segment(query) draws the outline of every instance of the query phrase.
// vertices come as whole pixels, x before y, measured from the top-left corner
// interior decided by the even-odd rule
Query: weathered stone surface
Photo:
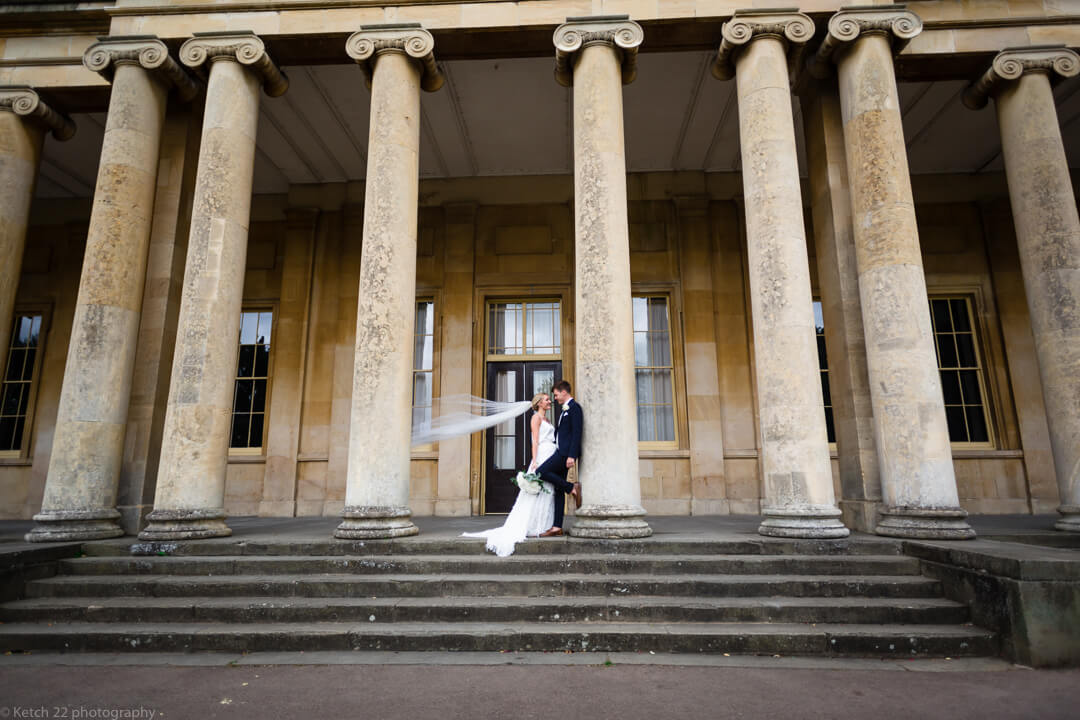
[[[250,212],[260,79],[270,94],[283,92],[287,84],[265,53],[260,39],[247,33],[191,38],[181,49],[181,57],[188,66],[198,67],[211,60],[180,312],[154,507],[141,539],[169,539],[222,536],[231,532],[224,522],[225,475],[229,441]]]
[[[117,491],[145,275],[160,142],[168,85],[141,63],[149,55],[155,63],[171,61],[159,40],[146,40],[129,44],[100,43],[88,50],[84,62],[90,67],[110,67],[113,85],[71,339],[42,511],[35,517],[40,524],[26,536],[31,541],[77,538],[78,530],[56,530],[71,511],[112,518],[116,512]],[[121,527],[100,522],[84,531],[87,538],[123,534]]]
[[[350,37],[347,46],[351,56],[367,68],[372,92],[363,237],[357,313],[345,507],[335,537],[345,539],[395,537],[416,534],[409,507],[411,407],[416,273],[416,240],[419,170],[420,88],[435,90],[442,84],[431,79],[433,39],[420,27],[367,27]]]
[[[877,533],[896,536],[966,539],[974,536],[959,505],[941,389],[934,348],[892,57],[895,48],[917,34],[922,24],[912,12],[892,7],[839,12],[829,23],[829,36],[817,54],[818,68],[833,59],[837,64],[867,356],[884,506]]]
[[[835,503],[817,355],[809,272],[788,75],[788,42],[801,42],[813,35],[811,19],[798,13],[770,14],[753,13],[744,18],[741,14],[726,25],[717,68],[734,62],[737,85],[752,309],[765,494],[760,534],[788,537],[847,537],[848,531],[839,521],[840,512]]]
[[[15,298],[21,269],[31,202],[34,193],[45,133],[50,130],[57,139],[66,140],[74,134],[75,126],[71,121],[46,104],[33,89],[22,87],[0,87],[0,256],[4,261],[0,268],[0,344],[6,344],[11,336]],[[0,352],[0,378],[5,378],[6,352]]]
[[[577,510],[571,534],[578,537],[636,538],[651,535],[652,531],[644,519],[638,463],[635,381],[623,122],[622,86],[628,70],[615,46],[638,46],[643,35],[639,26],[627,20],[590,22],[583,19],[559,27],[554,36],[559,57],[572,64],[575,191],[575,310],[577,330],[575,396],[586,412],[579,472],[584,506]]]
[[[1018,246],[1041,380],[1060,499],[1058,529],[1080,533],[1080,383],[1076,382],[1080,374],[1080,223],[1050,83],[1051,72],[1068,78],[1080,74],[1080,56],[1065,48],[1011,49],[998,54],[991,68],[964,98],[971,105],[985,104],[988,93],[995,98]]]

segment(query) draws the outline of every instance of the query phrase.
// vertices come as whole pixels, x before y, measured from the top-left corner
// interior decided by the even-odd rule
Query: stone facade
[[[796,11],[681,0],[492,0],[250,8],[245,3],[125,3],[103,9],[43,6],[50,13],[9,13],[0,32],[0,178],[8,189],[0,205],[0,338],[9,342],[14,317],[42,317],[38,355],[16,348],[27,379],[0,426],[22,434],[0,449],[0,517],[35,519],[32,541],[141,533],[146,539],[227,535],[227,515],[340,516],[339,537],[386,537],[416,532],[410,516],[480,514],[493,455],[484,433],[409,449],[409,422],[426,395],[487,394],[491,352],[492,303],[558,302],[558,342],[518,360],[557,363],[586,410],[583,497],[571,532],[592,537],[640,537],[651,532],[644,514],[762,514],[761,533],[840,538],[850,529],[913,537],[970,538],[966,513],[1062,513],[1059,529],[1076,532],[1080,515],[1080,342],[1075,104],[1080,10],[1063,0],[940,1],[853,8],[809,0]],[[939,96],[941,116],[955,109],[973,124],[998,121],[974,170],[909,163],[935,119],[918,120],[921,99]],[[234,430],[241,312],[252,308],[274,318],[258,411],[261,435],[238,447]],[[546,96],[566,105],[565,117],[523,136],[489,118],[466,122],[468,106],[510,88],[509,102],[527,105],[536,89],[513,74],[517,57],[546,59]],[[669,98],[641,101],[642,85],[687,105],[674,156],[634,168],[634,143],[657,142]],[[488,176],[476,157],[514,153],[515,143],[567,155],[561,173],[530,165]],[[335,135],[283,122],[282,106],[299,116],[321,97]],[[649,80],[659,66],[693,56],[696,82]],[[63,159],[75,145],[93,154],[96,185]],[[438,147],[440,108],[454,109],[458,142]],[[454,77],[484,60],[483,92],[470,95]],[[975,359],[949,363],[939,345],[962,335]],[[828,354],[829,396],[822,393],[818,334]],[[431,330],[416,324],[416,301],[432,304]],[[965,384],[961,401],[950,400],[952,366]],[[641,378],[663,378],[649,402]],[[727,168],[694,158],[729,153]]]

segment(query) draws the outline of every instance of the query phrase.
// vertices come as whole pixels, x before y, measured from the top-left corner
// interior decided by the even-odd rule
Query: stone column
[[[712,71],[720,79],[736,77],[748,247],[748,261],[765,488],[760,534],[779,537],[840,538],[848,536],[835,501],[820,378],[789,80],[789,65],[797,67],[803,44],[814,35],[814,25],[808,16],[797,12],[739,11],[722,28],[723,39]]]
[[[83,65],[113,81],[110,101],[79,289],[42,508],[34,518],[38,525],[26,536],[29,541],[84,540],[122,535],[116,504],[148,252],[161,136],[169,87],[175,87],[183,100],[192,99],[198,86],[169,55],[166,45],[155,37],[115,37],[91,45],[84,54]]]
[[[361,66],[371,91],[371,102],[363,236],[357,314],[345,505],[335,537],[346,539],[390,538],[417,534],[409,505],[412,361],[415,315],[416,244],[419,170],[420,90],[436,91],[444,82],[433,57],[434,40],[429,32],[415,25],[364,26],[347,40],[346,51]]]
[[[809,85],[801,95],[805,129],[818,278],[828,352],[829,378],[840,475],[842,520],[849,528],[872,533],[877,524],[881,497],[881,486],[874,440],[873,414],[862,317],[840,103],[835,78]]]
[[[1080,73],[1080,55],[1063,47],[1030,47],[1004,50],[996,56],[989,71],[965,93],[964,102],[972,108],[984,107],[991,96],[995,99],[1018,248],[1035,344],[1059,491],[1061,519],[1054,525],[1059,530],[1080,532],[1080,332],[1080,222],[1051,87],[1052,76],[1073,77]]]
[[[826,74],[831,62],[837,65],[867,358],[884,506],[876,533],[898,537],[960,539],[975,537],[959,504],[933,338],[892,55],[921,31],[921,19],[899,6],[842,10],[830,19],[827,34],[812,65],[816,75]]]
[[[289,84],[267,54],[263,42],[251,32],[197,33],[180,47],[181,62],[208,75],[206,98],[185,271],[155,497],[155,508],[147,517],[148,525],[138,536],[145,540],[170,540],[224,536],[232,533],[225,523],[224,498],[249,223],[260,84],[271,97],[283,94]]]
[[[4,259],[0,269],[0,382],[4,377],[8,343],[11,337],[15,297],[21,270],[29,213],[37,177],[45,133],[50,130],[58,140],[69,140],[75,133],[75,124],[44,102],[35,90],[29,87],[9,86],[0,88],[0,258]]]
[[[576,363],[575,396],[586,413],[579,478],[584,505],[576,511],[572,536],[598,538],[637,538],[652,535],[641,501],[638,460],[633,333],[623,121],[622,86],[635,78],[637,49],[644,38],[641,27],[626,16],[571,18],[554,32],[557,81],[573,88],[575,192],[575,281]]]

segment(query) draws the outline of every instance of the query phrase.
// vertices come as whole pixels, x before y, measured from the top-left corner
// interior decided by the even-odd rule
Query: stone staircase
[[[114,542],[83,544],[83,556],[57,560],[56,575],[27,581],[23,598],[0,604],[0,649],[7,651],[115,652],[241,652],[318,650],[709,653],[873,657],[950,657],[998,655],[998,637],[969,623],[968,607],[943,598],[939,582],[920,576],[919,560],[901,555],[898,543],[866,537],[838,543],[766,539],[605,541],[553,539],[522,544],[514,557],[500,559],[483,552],[483,541],[418,537],[392,541],[254,542],[231,539],[149,544]]]

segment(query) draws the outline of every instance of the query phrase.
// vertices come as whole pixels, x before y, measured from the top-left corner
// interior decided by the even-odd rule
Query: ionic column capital
[[[56,110],[43,101],[33,88],[26,86],[0,86],[0,111],[12,112],[16,115],[37,123],[50,130],[55,138],[62,141],[70,139],[76,133],[76,125],[70,118]]]
[[[987,105],[988,100],[1008,84],[1019,79],[1026,73],[1043,73],[1051,76],[1058,75],[1061,79],[1073,77],[1080,73],[1080,54],[1062,45],[1053,46],[1034,46],[1014,48],[1007,48],[997,54],[988,70],[963,93],[964,104],[971,109],[981,109]]]
[[[815,77],[822,78],[829,74],[831,64],[835,59],[837,51],[854,42],[862,35],[879,34],[889,37],[894,55],[899,53],[910,41],[922,32],[922,18],[901,4],[873,7],[857,7],[843,8],[830,18],[825,39],[810,63],[810,70]]]
[[[206,72],[205,65],[221,60],[235,61],[255,73],[262,81],[264,92],[271,97],[277,97],[285,93],[289,85],[288,79],[274,63],[267,52],[263,40],[249,30],[236,32],[212,32],[196,33],[181,46],[179,54],[181,62],[191,68]]]
[[[629,84],[636,77],[636,55],[644,36],[641,26],[626,15],[610,15],[612,16],[568,17],[567,22],[557,28],[553,37],[556,53],[555,75],[558,82],[567,88],[572,85],[573,57],[587,45],[602,44],[615,48],[621,55],[622,84]]]
[[[384,53],[396,52],[405,54],[419,62],[421,67],[421,88],[429,93],[438,90],[443,84],[444,78],[434,59],[434,37],[418,23],[366,25],[349,37],[346,43],[346,52],[361,68],[365,76],[367,86],[370,90],[377,56]]]
[[[722,25],[722,41],[712,68],[713,76],[724,81],[734,77],[736,56],[740,50],[757,38],[770,37],[781,39],[788,51],[789,68],[798,68],[798,58],[807,42],[814,34],[814,24],[810,17],[795,10],[737,10],[731,20]]]
[[[101,75],[111,83],[117,65],[125,63],[135,64],[152,73],[168,86],[176,88],[181,100],[190,101],[198,93],[199,87],[195,80],[170,56],[167,45],[155,36],[114,36],[101,38],[84,52],[83,63],[86,68]]]

